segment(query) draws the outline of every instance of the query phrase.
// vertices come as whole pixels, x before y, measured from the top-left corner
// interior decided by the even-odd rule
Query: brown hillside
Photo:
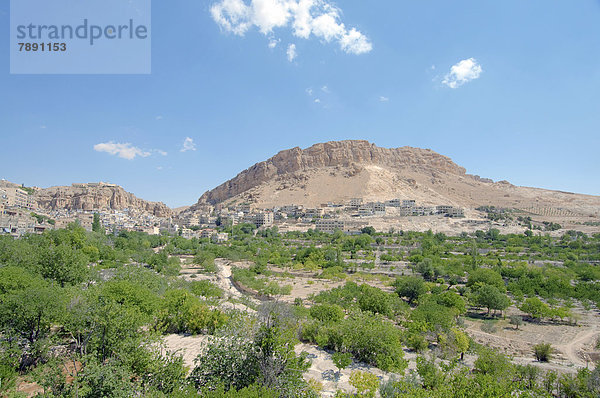
[[[407,147],[395,148],[382,148],[365,141],[341,141],[316,144],[306,149],[295,148],[282,151],[268,160],[258,163],[239,174],[234,178],[203,194],[196,205],[192,206],[189,212],[204,204],[236,203],[247,202],[258,208],[267,208],[291,203],[313,206],[329,202],[343,202],[354,197],[360,197],[367,201],[381,201],[394,198],[413,199],[420,203],[430,205],[447,204],[472,208],[487,205],[520,209],[533,215],[586,218],[595,219],[600,215],[600,197],[516,186],[505,181],[497,182],[467,174],[464,168],[457,165],[450,159],[431,150]]]

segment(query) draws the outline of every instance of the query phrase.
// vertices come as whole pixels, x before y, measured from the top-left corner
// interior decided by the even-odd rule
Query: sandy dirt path
[[[595,329],[582,331],[573,340],[566,344],[553,345],[559,357],[550,362],[539,362],[534,358],[532,346],[529,342],[515,338],[504,337],[474,329],[475,324],[464,330],[476,340],[481,337],[488,341],[503,342],[505,347],[510,347],[522,353],[528,350],[531,351],[531,356],[516,355],[512,356],[512,362],[523,365],[530,364],[546,370],[551,370],[563,373],[576,373],[579,367],[589,367],[593,369],[593,363],[588,363],[578,354],[577,350],[583,348],[584,345],[592,341],[594,337],[598,335],[599,331]]]
[[[596,328],[591,330],[583,331],[579,333],[572,341],[567,344],[561,345],[557,345],[555,348],[561,351],[566,357],[570,361],[576,365],[584,367],[588,366],[588,362],[584,360],[578,352],[587,344],[591,343],[593,344],[595,339],[600,333]]]

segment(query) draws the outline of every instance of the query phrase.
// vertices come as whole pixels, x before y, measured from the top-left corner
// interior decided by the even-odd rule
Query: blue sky
[[[365,139],[385,147],[411,146],[429,148],[448,156],[474,174],[516,184],[600,195],[600,0],[563,1],[447,1],[353,0],[333,2],[322,0],[302,26],[298,0],[226,0],[190,1],[173,0],[152,2],[152,73],[148,75],[9,75],[9,2],[0,3],[0,22],[4,39],[0,43],[3,70],[0,77],[1,178],[28,185],[46,186],[103,180],[117,183],[142,198],[178,206],[192,204],[203,193],[280,150],[332,140]]]

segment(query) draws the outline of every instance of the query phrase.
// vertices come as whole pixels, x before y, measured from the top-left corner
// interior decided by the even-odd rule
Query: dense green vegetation
[[[506,357],[473,344],[463,329],[464,318],[496,320],[513,304],[526,315],[509,317],[516,330],[524,324],[572,324],[577,321],[572,309],[580,302],[586,309],[600,304],[600,235],[589,236],[572,230],[557,238],[532,233],[507,235],[492,230],[452,237],[434,233],[398,232],[378,233],[370,227],[357,236],[347,236],[339,232],[328,235],[316,231],[281,233],[275,228],[258,231],[248,224],[234,226],[231,241],[219,246],[206,240],[128,232],[105,236],[98,224],[91,233],[74,224],[68,228],[16,239],[0,235],[0,393],[15,396],[16,383],[36,382],[42,396],[95,397],[109,396],[306,397],[317,396],[318,387],[301,378],[310,361],[293,350],[298,341],[313,343],[333,353],[338,371],[356,360],[402,375],[382,385],[367,374],[353,373],[351,381],[361,396],[372,396],[379,387],[382,397],[484,397],[527,396],[596,397],[600,392],[600,374],[582,369],[575,377],[541,372],[538,368],[512,365]],[[181,265],[178,255],[189,255],[208,277],[217,271],[217,259],[248,260],[251,267],[233,267],[233,280],[243,288],[255,291],[264,304],[252,306],[257,314],[223,309],[224,291],[206,279],[187,281],[178,277]],[[280,280],[298,270],[343,283],[288,306],[267,299],[290,294],[291,285]],[[165,349],[161,336],[172,333],[201,334],[208,339],[193,368],[186,369],[180,356]],[[541,361],[552,360],[552,346],[538,345],[530,351]],[[419,353],[416,372],[406,373],[406,349]],[[473,368],[467,366],[461,360],[467,352],[478,357]]]

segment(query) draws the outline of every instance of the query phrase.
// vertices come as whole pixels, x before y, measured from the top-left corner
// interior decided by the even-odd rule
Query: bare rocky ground
[[[594,368],[593,359],[598,357],[598,352],[595,347],[596,342],[600,334],[600,316],[597,310],[586,311],[582,308],[575,308],[573,312],[577,324],[559,323],[544,321],[539,323],[533,322],[526,322],[517,330],[509,323],[508,318],[499,320],[492,333],[481,330],[482,321],[469,319],[466,320],[466,332],[478,343],[491,347],[512,357],[515,363],[524,364],[532,364],[546,370],[552,370],[564,373],[575,373],[577,369],[583,367]],[[538,343],[550,343],[555,350],[553,357],[549,363],[536,362],[531,348]],[[525,315],[513,306],[507,310],[507,316],[512,314]]]

